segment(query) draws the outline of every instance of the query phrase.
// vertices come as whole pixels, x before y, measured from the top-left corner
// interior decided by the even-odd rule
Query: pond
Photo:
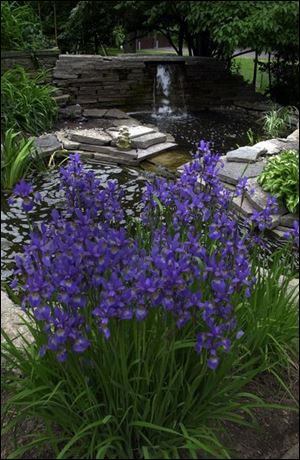
[[[248,142],[246,132],[250,127],[257,132],[256,125],[247,123],[247,117],[242,117],[235,114],[206,112],[195,115],[189,115],[185,117],[162,117],[154,118],[149,114],[135,114],[136,118],[147,123],[157,124],[160,129],[173,135],[180,146],[178,150],[169,154],[169,158],[164,153],[162,162],[171,167],[178,166],[191,158],[190,153],[194,151],[199,139],[206,139],[212,141],[214,149],[222,153],[235,148],[237,144],[244,145]],[[1,281],[7,280],[11,278],[14,265],[14,256],[22,251],[22,246],[28,239],[29,225],[18,201],[11,208],[7,203],[8,194],[3,193],[1,199]],[[99,179],[104,182],[110,179],[117,179],[125,191],[124,204],[127,214],[138,214],[140,210],[139,196],[144,189],[147,173],[141,169],[106,165],[87,164],[85,168],[92,168]],[[62,194],[59,189],[59,178],[58,168],[36,174],[31,180],[44,199],[42,205],[32,216],[32,220],[37,223],[43,221],[49,215],[51,208],[60,208],[62,203]]]

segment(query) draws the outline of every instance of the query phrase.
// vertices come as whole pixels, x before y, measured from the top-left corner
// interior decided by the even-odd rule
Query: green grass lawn
[[[251,83],[253,79],[254,62],[253,58],[240,58],[238,57],[233,59],[239,67],[238,73],[240,73],[247,82]],[[267,89],[268,85],[268,76],[267,72],[262,72],[258,69],[257,73],[256,86],[256,90],[259,92],[263,92]],[[267,62],[267,59],[260,59],[261,62]]]

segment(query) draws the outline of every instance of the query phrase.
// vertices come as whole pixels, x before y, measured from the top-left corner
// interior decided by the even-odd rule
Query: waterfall
[[[184,79],[180,68],[178,65],[164,64],[158,64],[157,67],[153,90],[153,102],[154,108],[153,112],[154,116],[178,115],[186,112],[186,107],[184,97]]]

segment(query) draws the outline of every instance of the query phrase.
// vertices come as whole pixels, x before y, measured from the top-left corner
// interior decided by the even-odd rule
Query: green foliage
[[[169,318],[168,328],[155,309],[144,323],[114,321],[109,342],[96,334],[88,356],[81,358],[73,354],[65,363],[59,363],[52,353],[47,353],[42,360],[38,356],[38,350],[45,340],[45,331],[30,315],[23,321],[34,338],[33,343],[23,335],[24,349],[20,349],[4,332],[6,343],[1,347],[6,369],[3,375],[3,387],[10,395],[4,407],[4,415],[13,414],[2,433],[10,432],[25,416],[41,418],[47,431],[29,435],[26,443],[14,451],[8,458],[18,458],[31,448],[50,443],[56,458],[180,458],[183,453],[191,458],[199,458],[199,452],[214,458],[230,458],[230,452],[220,443],[219,436],[224,423],[229,421],[242,426],[250,426],[255,422],[252,411],[258,407],[265,409],[285,407],[263,402],[257,395],[247,392],[245,387],[263,372],[271,372],[289,393],[281,372],[294,363],[298,336],[298,317],[295,291],[289,289],[290,274],[283,279],[282,275],[287,273],[288,261],[282,263],[280,250],[267,270],[253,254],[253,270],[258,277],[250,299],[241,299],[237,314],[238,321],[245,333],[238,345],[236,341],[230,353],[224,353],[220,366],[214,372],[207,370],[205,354],[198,356],[194,351],[194,326],[190,325],[181,330],[174,329],[173,319]],[[289,249],[285,247],[283,252],[287,254]]]
[[[47,47],[48,43],[47,39],[43,35],[39,18],[29,4],[20,5],[16,2],[5,1],[1,1],[1,49],[6,50],[33,50]]]
[[[258,179],[258,182],[265,191],[269,192],[280,200],[287,208],[290,212],[294,213],[299,210],[299,153],[295,150],[288,150],[280,153],[281,154],[275,156],[270,159]]]
[[[256,282],[252,289],[251,298],[243,300],[237,311],[238,320],[245,333],[243,340],[243,346],[248,350],[251,357],[258,356],[270,371],[277,371],[283,374],[290,365],[296,366],[297,358],[299,330],[298,301],[298,287],[291,287],[291,282],[297,274],[292,268],[293,253],[285,246],[275,253],[272,261],[265,264],[257,255],[253,256],[256,260],[253,265]]]
[[[64,48],[68,48],[71,52],[78,51],[89,53],[97,53],[101,52],[106,54],[105,47],[113,45],[114,38],[112,32],[114,27],[118,25],[118,19],[114,9],[115,1],[103,1],[99,2],[87,1],[81,1],[71,10],[68,21],[64,25],[59,36],[59,40]]]
[[[132,322],[115,322],[111,339],[107,341],[96,335],[91,352],[87,359],[79,359],[75,356],[62,365],[57,362],[53,355],[48,354],[42,359],[38,358],[36,346],[26,344],[26,352],[19,351],[6,335],[7,344],[3,346],[3,356],[8,365],[17,370],[21,377],[15,378],[10,371],[2,386],[11,394],[4,412],[16,411],[16,415],[4,432],[15,425],[25,412],[27,416],[41,417],[47,427],[47,435],[35,433],[27,447],[17,449],[10,457],[19,456],[31,446],[47,440],[51,445],[57,458],[180,458],[180,452],[184,449],[195,459],[199,449],[215,458],[231,458],[217,438],[223,422],[228,421],[242,425],[250,424],[244,416],[256,407],[268,407],[257,397],[242,390],[262,370],[259,361],[245,355],[241,356],[236,348],[225,356],[220,367],[213,373],[206,368],[204,356],[198,357],[194,351],[195,342],[190,338],[193,331],[187,330],[174,336],[165,330],[165,324],[155,312],[143,325]],[[44,332],[27,323],[39,346]],[[171,321],[169,331],[174,330]]]
[[[123,26],[119,25],[114,28],[112,33],[114,38],[115,45],[119,48],[124,42],[126,37]]]
[[[22,67],[16,67],[5,72],[1,77],[1,124],[3,131],[11,128],[25,132],[23,133],[37,135],[46,130],[50,130],[57,115],[57,105],[52,96],[54,89],[50,86],[44,84],[45,73],[39,73],[30,78]]]
[[[299,113],[297,108],[292,106],[288,106],[286,107],[274,108],[267,112],[262,119],[263,121],[263,132],[267,138],[272,138],[281,137],[287,135],[291,129],[292,125],[292,120],[295,115]]]
[[[10,129],[5,132],[3,144],[1,142],[1,188],[5,190],[10,189],[21,179],[25,177],[29,169],[32,159],[31,155],[33,151],[33,140],[27,140],[21,137],[21,133],[15,132],[11,129]]]

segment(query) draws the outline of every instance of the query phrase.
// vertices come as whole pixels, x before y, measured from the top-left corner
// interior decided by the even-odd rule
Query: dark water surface
[[[155,124],[162,132],[166,132],[172,134],[182,150],[189,152],[195,152],[197,143],[201,139],[211,142],[213,150],[221,154],[224,154],[237,147],[249,144],[247,132],[250,128],[257,134],[261,133],[261,128],[255,120],[244,112],[240,111],[228,111],[223,112],[219,111],[203,111],[196,114],[191,114],[180,116],[154,116],[150,113],[137,112],[133,114],[134,118],[146,123]]]

